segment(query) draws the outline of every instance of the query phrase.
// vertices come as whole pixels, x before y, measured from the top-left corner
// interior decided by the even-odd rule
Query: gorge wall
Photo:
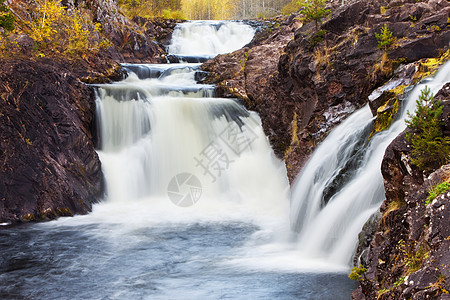
[[[92,203],[96,202],[103,193],[102,176],[99,160],[94,150],[91,128],[95,109],[92,90],[78,80],[65,62],[59,62],[49,59],[44,59],[37,62],[24,59],[6,61],[0,60],[0,99],[0,146],[2,150],[0,197],[0,222],[29,221],[55,217],[59,215],[71,215],[75,213],[85,213],[90,211]]]
[[[411,144],[405,138],[405,133],[401,133],[391,144],[386,151],[382,165],[382,173],[384,178],[386,194],[386,199],[380,210],[381,217],[369,247],[361,256],[361,264],[368,270],[361,276],[359,289],[353,293],[353,299],[448,299],[450,287],[450,241],[450,233],[449,229],[450,209],[448,205],[450,198],[450,191],[445,192],[427,204],[427,198],[431,189],[438,184],[450,180],[450,164],[445,165],[433,172],[424,179],[423,174],[411,162]],[[442,119],[445,123],[444,128],[445,137],[450,135],[450,83],[447,83],[435,97],[442,101],[444,107]]]

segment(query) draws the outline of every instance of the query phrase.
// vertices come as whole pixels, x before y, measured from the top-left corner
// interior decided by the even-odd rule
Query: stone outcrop
[[[69,9],[76,7],[82,12],[87,24],[92,24],[97,23],[101,25],[101,32],[103,36],[98,36],[90,37],[99,39],[105,38],[112,44],[105,49],[103,55],[118,62],[139,63],[154,63],[165,62],[165,48],[162,43],[167,42],[176,24],[176,20],[151,19],[137,18],[130,20],[121,13],[116,1],[112,0],[101,1],[99,0],[81,0],[79,1],[67,0],[61,3]],[[30,1],[13,1],[10,5],[16,16],[25,22],[31,20],[31,16],[37,4],[34,0]]]
[[[360,288],[353,293],[353,299],[447,299],[450,288],[450,272],[448,267],[450,263],[450,233],[449,229],[450,209],[448,205],[450,198],[450,191],[446,191],[428,203],[426,203],[430,188],[445,181],[450,182],[450,165],[445,165],[432,173],[425,179],[420,171],[410,163],[411,146],[402,132],[391,144],[386,151],[382,165],[382,173],[384,178],[386,194],[386,199],[380,210],[382,215],[374,236],[366,255],[361,257],[361,264],[367,268],[360,282]],[[444,103],[443,119],[445,123],[444,132],[447,136],[450,132],[450,82],[435,96]]]
[[[186,22],[183,20],[165,19],[160,17],[154,18],[150,18],[134,17],[133,21],[140,26],[145,30],[144,32],[146,36],[151,38],[156,41],[161,45],[168,45],[171,39],[173,31],[178,23]]]
[[[314,24],[302,24],[292,17],[269,29],[270,35],[263,43],[258,42],[231,54],[218,57],[204,65],[203,69],[211,73],[206,82],[218,84],[218,95],[244,99],[246,106],[260,114],[265,131],[278,157],[285,159],[291,181],[309,157],[317,144],[324,139],[329,131],[354,110],[366,104],[370,93],[395,76],[394,72],[400,65],[413,62],[423,58],[434,57],[447,50],[450,37],[448,22],[450,3],[444,0],[433,0],[417,2],[413,0],[378,1],[347,0],[345,6],[340,6],[340,1],[331,3],[332,15],[319,27],[320,31],[316,34]],[[397,39],[387,53],[378,48],[375,33],[379,33],[385,23]]]
[[[27,59],[0,60],[0,147],[3,153],[0,165],[0,223],[49,219],[61,215],[70,215],[89,212],[91,207],[103,194],[103,182],[100,162],[94,148],[92,129],[95,107],[93,90],[78,79],[89,74],[93,78],[103,71],[105,75],[114,73],[115,64],[96,65],[94,72],[93,62],[88,63],[83,61],[73,62],[44,58],[36,61]],[[75,74],[76,70],[82,70],[82,74]]]
[[[165,51],[164,46],[155,41],[155,36],[146,34],[145,30],[140,26],[120,13],[116,1],[112,0],[86,0],[75,2],[77,6],[85,10],[89,10],[93,17],[93,21],[100,23],[104,34],[112,43],[114,47],[109,47],[107,51],[115,61],[133,63],[156,63],[165,61]]]

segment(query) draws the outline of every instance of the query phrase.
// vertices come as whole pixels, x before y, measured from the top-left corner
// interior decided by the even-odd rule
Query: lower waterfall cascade
[[[246,211],[256,213],[255,217],[267,214],[284,215],[288,209],[288,186],[284,176],[285,170],[282,164],[274,158],[260,124],[259,116],[246,110],[234,100],[211,97],[213,87],[196,84],[194,79],[198,64],[168,64],[159,78],[140,79],[130,69],[128,78],[117,84],[99,86],[97,102],[101,149],[98,153],[101,159],[106,180],[108,200],[102,207],[121,205],[128,206],[134,201],[146,206],[156,215],[148,217],[149,221],[167,218],[173,213],[185,212],[186,208],[178,209],[167,199],[169,182],[179,174],[191,174],[200,180],[201,195],[199,200],[190,210],[189,214],[214,220],[222,214],[239,215]],[[153,65],[141,65],[140,67],[152,70]],[[156,202],[163,211],[158,212]],[[138,207],[140,215],[142,207]]]
[[[450,63],[446,63],[437,73],[434,77],[424,79],[409,92],[407,98],[403,101],[400,115],[396,121],[386,130],[376,134],[368,140],[372,128],[373,118],[368,105],[357,111],[331,132],[327,138],[320,144],[297,178],[292,190],[291,205],[291,227],[299,232],[298,243],[299,250],[309,257],[322,257],[335,263],[350,264],[357,242],[358,234],[369,217],[378,210],[385,198],[383,180],[381,173],[381,164],[386,149],[389,145],[406,127],[405,121],[409,112],[413,113],[421,90],[427,86],[433,94],[437,93],[445,83],[450,82]]]
[[[145,64],[137,65],[123,64],[129,76],[120,82],[98,86],[96,106],[100,140],[99,154],[106,180],[107,190],[107,201],[95,209],[117,209],[123,217],[123,211],[131,211],[129,207],[137,203],[138,214],[130,219],[145,218],[148,222],[169,221],[178,222],[185,218],[204,219],[212,221],[230,218],[240,220],[256,219],[270,216],[276,219],[286,215],[289,208],[289,190],[284,165],[275,158],[261,127],[261,121],[256,113],[247,111],[236,100],[215,98],[213,86],[197,84],[196,78],[201,75],[200,64],[183,62],[170,64]],[[232,22],[195,22],[180,23],[175,31],[169,50],[170,55],[193,55],[193,50],[205,50],[199,57],[211,56],[240,48],[251,40],[254,30],[248,25]],[[169,200],[168,196],[182,206],[178,208]],[[143,216],[143,205],[151,215]],[[190,208],[185,201],[196,202]],[[188,178],[195,180],[196,184],[190,183]]]
[[[189,21],[177,25],[168,49],[168,64],[121,64],[126,73],[124,80],[108,84],[93,85],[96,94],[96,127],[99,139],[98,153],[104,174],[106,190],[104,199],[87,215],[60,218],[50,222],[17,226],[0,231],[0,298],[13,299],[242,299],[348,299],[357,284],[348,278],[351,257],[357,242],[357,235],[368,218],[378,209],[384,198],[383,180],[379,169],[386,147],[405,127],[406,111],[414,111],[415,101],[425,84],[435,93],[449,78],[450,64],[444,65],[435,77],[423,81],[410,91],[408,99],[404,101],[402,115],[388,130],[376,134],[368,140],[374,120],[368,106],[356,111],[332,131],[316,150],[296,180],[294,186],[290,188],[284,163],[276,158],[264,133],[258,114],[245,109],[238,99],[216,98],[214,86],[197,83],[204,74],[200,68],[201,62],[215,56],[242,48],[252,40],[256,30],[243,22],[233,21]]]

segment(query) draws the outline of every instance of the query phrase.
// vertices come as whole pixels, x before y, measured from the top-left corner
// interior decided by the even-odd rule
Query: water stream
[[[433,78],[427,78],[417,85],[408,93],[408,97],[403,101],[400,116],[388,129],[375,135],[369,140],[368,138],[372,128],[373,119],[368,105],[357,111],[330,133],[324,142],[320,145],[299,175],[293,187],[291,209],[292,228],[299,232],[298,243],[298,249],[308,257],[320,257],[332,262],[344,264],[350,264],[357,240],[358,234],[364,224],[372,214],[376,212],[385,198],[383,180],[381,173],[381,164],[387,146],[406,128],[405,121],[408,112],[414,112],[416,103],[422,89],[428,86],[433,94],[437,93],[445,83],[450,82],[450,63],[446,63]]]

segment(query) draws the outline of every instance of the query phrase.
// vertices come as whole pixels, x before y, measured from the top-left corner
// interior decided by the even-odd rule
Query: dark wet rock
[[[405,97],[407,93],[404,93],[405,89],[401,89],[395,93],[396,88],[403,86],[403,87],[411,85],[413,83],[414,77],[418,71],[419,65],[418,63],[411,63],[409,64],[400,66],[394,73],[394,77],[390,79],[387,83],[373,91],[368,97],[369,101],[369,106],[371,110],[373,116],[377,116],[377,110],[393,99],[402,98],[398,100],[401,100]]]
[[[394,93],[390,91],[384,91],[380,96],[372,100],[369,97],[369,106],[371,110],[372,114],[372,115],[377,116],[377,110],[381,107],[383,106],[396,96],[395,93]]]
[[[158,18],[152,18],[134,17],[132,21],[141,26],[145,31],[145,35],[159,43],[161,45],[168,45],[171,39],[173,31],[178,23],[182,23],[186,21],[182,20],[178,20],[161,18],[157,17]]]
[[[358,236],[358,245],[356,250],[353,256],[353,265],[355,266],[364,265],[368,265],[369,259],[369,247],[372,240],[377,230],[378,226],[381,216],[381,212],[375,212],[364,225],[361,231]]]
[[[450,136],[450,103],[449,105],[450,99],[450,83],[446,83],[443,87],[435,96],[435,98],[443,103],[443,108],[442,121],[443,121],[445,125],[443,131],[444,135],[446,136]]]
[[[92,204],[98,201],[103,194],[103,182],[100,162],[94,148],[92,129],[95,107],[93,89],[81,82],[79,78],[89,75],[93,78],[100,75],[103,70],[107,78],[108,69],[114,69],[114,65],[80,61],[74,62],[44,58],[37,60],[20,59],[0,61],[0,147],[3,153],[0,165],[0,222],[12,222],[50,219],[63,215],[71,215],[90,211]],[[83,72],[77,74],[77,69]]]
[[[444,49],[448,47],[448,42],[445,42],[450,40],[450,32],[446,32],[438,33],[432,36],[424,37],[420,37],[406,41],[399,48],[395,49],[391,52],[391,56],[393,59],[400,58],[405,58],[409,62],[416,61],[423,58],[435,57],[439,56],[440,52]]]
[[[448,268],[450,264],[450,207],[448,206],[450,198],[450,191],[445,192],[427,204],[430,188],[442,182],[450,180],[450,164],[445,165],[431,173],[425,180],[422,173],[410,162],[411,146],[402,132],[387,148],[382,164],[382,172],[386,194],[386,198],[380,209],[382,215],[376,232],[373,237],[368,250],[367,261],[361,260],[367,271],[363,276],[359,289],[352,294],[352,299],[445,299],[448,294],[450,275]],[[450,98],[450,83],[447,83],[436,96],[444,105],[444,111],[443,118],[445,122],[444,132],[448,133],[450,128],[449,120]]]
[[[166,56],[167,61],[170,63],[202,63],[206,62],[209,58],[201,56],[178,55],[171,54],[170,54]]]

